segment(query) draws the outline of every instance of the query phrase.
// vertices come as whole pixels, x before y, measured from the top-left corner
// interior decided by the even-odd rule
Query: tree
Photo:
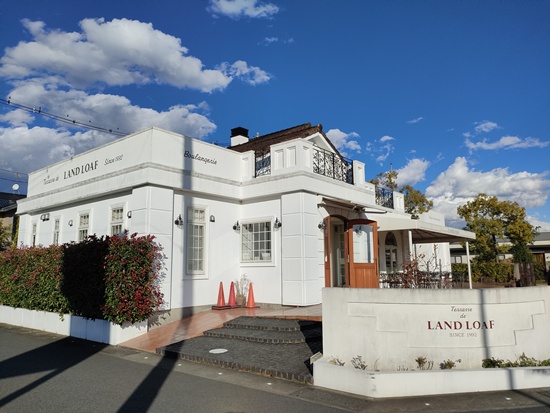
[[[11,243],[11,227],[9,226],[4,226],[1,220],[0,221],[0,251],[6,249]]]
[[[387,188],[393,191],[397,191],[397,180],[398,172],[391,170],[390,171],[384,172],[377,174],[376,178],[370,180],[370,184],[371,183],[377,186],[382,186]]]
[[[421,214],[427,212],[433,208],[433,202],[427,199],[425,195],[421,192],[415,189],[409,185],[405,185],[398,190],[404,194],[405,212],[411,215],[413,219],[418,219]]]
[[[525,252],[526,246],[532,243],[537,232],[535,227],[526,221],[526,210],[516,202],[504,201],[499,201],[497,197],[480,193],[476,198],[457,208],[458,215],[467,221],[465,229],[476,233],[476,240],[471,243],[472,251],[476,254],[479,261],[498,261],[499,254],[504,254],[510,250],[510,246],[498,242],[499,239],[507,238],[510,242],[517,258],[529,256]]]
[[[398,172],[391,170],[386,172],[380,173],[373,179],[369,182],[375,185],[385,187],[393,191],[404,193],[405,212],[411,215],[413,219],[418,219],[420,214],[427,212],[433,207],[433,202],[427,199],[425,195],[421,192],[409,185],[405,185],[400,188],[398,188],[397,182]]]

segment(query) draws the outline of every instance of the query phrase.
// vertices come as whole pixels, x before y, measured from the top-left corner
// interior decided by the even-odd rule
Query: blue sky
[[[433,200],[437,211],[444,213],[450,225],[461,227],[455,209],[481,192],[525,206],[531,223],[550,232],[550,1],[420,1],[304,0],[120,1],[87,0],[15,1],[0,0],[0,175],[0,191],[10,192],[14,181],[20,182],[20,193],[26,190],[24,174],[118,138],[100,129],[128,133],[155,126],[222,145],[228,145],[231,127],[247,127],[251,135],[268,133],[304,123],[320,124],[344,156],[365,162],[367,180],[391,168],[399,172],[399,184],[411,184]],[[96,128],[85,129],[18,108],[18,104]]]

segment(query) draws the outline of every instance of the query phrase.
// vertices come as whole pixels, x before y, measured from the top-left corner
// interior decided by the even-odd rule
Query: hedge
[[[159,284],[162,266],[162,250],[152,236],[138,236],[134,234],[129,237],[125,235],[120,237],[100,237],[92,236],[81,242],[64,244],[60,246],[11,248],[0,253],[0,304],[14,307],[76,315],[92,319],[104,319],[119,324],[126,322],[134,323],[146,320],[164,303]]]
[[[471,262],[472,281],[476,282],[484,280],[488,280],[496,282],[505,283],[513,280],[513,264],[500,262],[499,263],[493,262],[475,262]],[[467,274],[467,264],[456,263],[451,265],[453,275],[454,274]]]

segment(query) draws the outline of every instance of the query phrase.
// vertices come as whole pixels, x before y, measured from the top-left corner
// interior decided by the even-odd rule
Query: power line
[[[18,175],[27,175],[29,174],[25,173],[17,171],[9,170],[1,168],[0,167],[0,171],[12,173]]]
[[[12,100],[9,96],[7,100],[0,97],[0,103],[20,109],[29,113],[37,114],[47,118],[55,120],[59,122],[87,129],[93,130],[118,136],[126,136],[128,133],[118,131],[111,128],[105,128],[93,125],[91,121],[83,122],[72,119],[67,114],[65,117],[44,111],[40,105],[39,107],[33,106],[29,106]]]

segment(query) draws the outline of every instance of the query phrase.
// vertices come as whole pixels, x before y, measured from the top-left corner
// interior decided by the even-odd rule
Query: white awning
[[[416,219],[412,219],[405,217],[400,217],[393,214],[389,215],[378,215],[373,219],[377,221],[379,226],[378,231],[410,231],[412,235],[412,241],[414,244],[427,243],[452,242],[462,242],[475,240],[475,233],[441,225],[431,223]]]

